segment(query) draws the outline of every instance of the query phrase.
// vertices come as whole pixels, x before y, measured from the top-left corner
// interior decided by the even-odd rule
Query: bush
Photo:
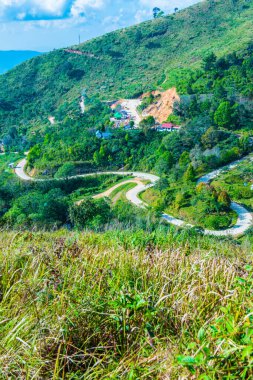
[[[208,228],[215,230],[220,230],[226,228],[231,224],[232,220],[233,219],[229,216],[225,215],[206,215],[204,222],[204,223],[207,229]]]
[[[78,228],[78,229],[82,229],[94,223],[94,226],[97,227],[100,225],[104,224],[109,221],[111,214],[111,209],[109,204],[104,199],[96,200],[88,198],[84,200],[78,205],[76,204],[71,206],[69,210],[69,214],[72,225]]]

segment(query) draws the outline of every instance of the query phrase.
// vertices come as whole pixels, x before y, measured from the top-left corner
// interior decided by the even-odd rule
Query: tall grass
[[[161,230],[148,235],[141,231],[106,232],[102,234],[57,232],[53,233],[12,233],[2,232],[0,236],[0,268],[1,272],[0,293],[0,379],[200,379],[227,379],[241,378],[250,378],[252,373],[251,306],[252,280],[251,258],[248,244],[243,246],[229,240],[218,240],[208,237],[198,237],[185,231],[181,233],[171,230],[167,235]]]

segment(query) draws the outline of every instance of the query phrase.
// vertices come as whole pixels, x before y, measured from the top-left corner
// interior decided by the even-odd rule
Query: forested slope
[[[253,1],[240,0],[236,1],[224,0],[220,1],[205,1],[173,15],[143,23],[133,27],[117,31],[92,40],[72,49],[82,51],[83,55],[68,52],[62,49],[35,58],[21,65],[0,78],[0,123],[2,132],[12,126],[29,126],[45,120],[52,113],[56,113],[62,120],[69,110],[75,111],[78,109],[78,98],[85,87],[89,96],[97,95],[102,99],[113,99],[121,97],[133,97],[149,89],[156,88],[169,78],[171,69],[181,67],[199,67],[203,57],[212,51],[219,56],[246,48],[252,40],[253,34]]]

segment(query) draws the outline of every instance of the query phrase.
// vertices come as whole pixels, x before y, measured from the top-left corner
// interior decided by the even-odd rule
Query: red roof
[[[172,129],[172,128],[176,129],[180,129],[180,126],[175,125],[171,123],[165,123],[161,125],[162,128],[167,129]]]

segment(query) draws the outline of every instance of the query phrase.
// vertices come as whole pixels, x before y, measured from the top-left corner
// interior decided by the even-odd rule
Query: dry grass
[[[221,342],[207,335],[208,326],[215,325],[218,317],[222,317],[226,308],[230,307],[236,324],[241,324],[249,305],[249,301],[241,287],[235,287],[235,278],[239,277],[248,282],[249,273],[244,266],[249,264],[249,251],[235,243],[204,238],[171,232],[167,236],[158,233],[148,236],[141,231],[110,232],[103,234],[81,233],[70,233],[60,231],[56,233],[0,233],[0,266],[1,272],[0,295],[0,341],[1,379],[187,379],[196,379],[204,373],[211,379],[230,379],[223,359],[214,359],[191,365],[185,362],[185,357],[197,358],[204,347],[200,335],[201,328],[205,330],[205,339],[209,339],[209,349],[222,355]],[[235,340],[232,333],[230,340]]]

